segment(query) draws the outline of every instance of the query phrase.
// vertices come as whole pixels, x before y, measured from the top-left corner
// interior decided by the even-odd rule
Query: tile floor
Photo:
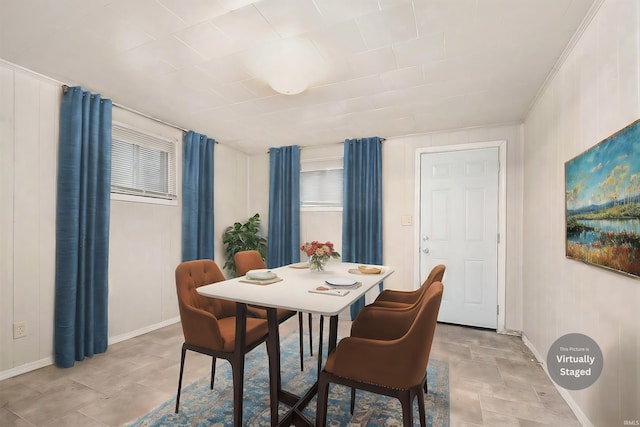
[[[176,324],[111,346],[107,352],[76,364],[73,369],[60,369],[50,366],[15,377],[0,382],[0,426],[120,426],[143,415],[174,395],[176,390],[181,345],[183,341],[180,325]],[[443,324],[438,324],[431,357],[449,362],[450,386],[451,426],[519,426],[523,427],[546,426],[579,426],[580,424],[520,338],[488,331]],[[190,352],[185,367],[185,385],[207,374],[210,368],[210,358]],[[282,325],[281,334],[297,333],[297,322],[295,317]],[[350,321],[340,320],[340,334],[345,337],[349,333]]]

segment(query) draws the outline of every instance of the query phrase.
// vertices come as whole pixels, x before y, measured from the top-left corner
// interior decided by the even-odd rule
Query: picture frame
[[[566,257],[635,277],[640,279],[640,119],[639,119],[565,163],[565,187]]]

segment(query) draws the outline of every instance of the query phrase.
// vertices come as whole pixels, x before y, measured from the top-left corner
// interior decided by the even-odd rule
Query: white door
[[[425,279],[432,267],[441,263],[447,265],[443,281],[444,292],[438,320],[443,322],[497,329],[498,285],[498,217],[499,155],[498,147],[422,154],[420,161],[421,174],[420,207],[421,222],[420,227],[420,278]]]

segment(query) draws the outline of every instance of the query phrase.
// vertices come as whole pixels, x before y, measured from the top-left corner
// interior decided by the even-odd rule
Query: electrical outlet
[[[21,322],[17,322],[13,324],[13,333],[14,339],[22,338],[27,336],[27,323],[28,322],[25,321]]]

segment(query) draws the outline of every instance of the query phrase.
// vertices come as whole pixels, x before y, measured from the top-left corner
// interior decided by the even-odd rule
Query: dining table
[[[282,388],[281,376],[279,326],[276,309],[283,309],[320,315],[320,325],[318,349],[318,376],[321,370],[323,361],[323,333],[324,317],[329,317],[328,353],[337,346],[338,330],[338,315],[391,275],[395,271],[392,267],[383,265],[377,266],[335,261],[328,261],[323,270],[317,271],[311,270],[308,263],[298,263],[258,272],[269,279],[253,279],[259,275],[238,277],[199,287],[197,292],[206,297],[235,301],[238,320],[237,325],[243,325],[248,305],[262,307],[267,310],[268,333],[267,346],[269,357],[269,369],[271,426],[310,426],[315,424],[301,412],[317,393],[317,379],[304,395],[297,395]],[[246,330],[244,327],[236,327],[236,340],[244,343]],[[280,401],[289,406],[288,412],[280,418],[278,411]]]

